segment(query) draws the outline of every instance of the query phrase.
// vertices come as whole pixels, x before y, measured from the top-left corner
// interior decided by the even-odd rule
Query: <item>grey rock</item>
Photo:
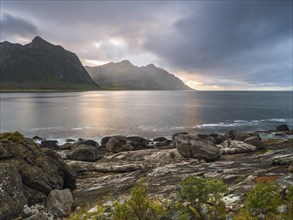
[[[55,150],[59,149],[59,146],[57,145],[58,141],[56,140],[44,140],[42,141],[41,142],[41,147],[46,148],[52,149]]]
[[[110,138],[106,145],[106,149],[111,152],[114,153],[116,153],[124,151],[131,150],[129,144],[127,144],[127,138],[123,136],[115,136]]]
[[[237,131],[234,130],[231,130],[227,131],[224,135],[224,136],[227,140],[228,139],[234,140],[235,139],[237,135]]]
[[[293,173],[293,163],[288,167],[288,171],[291,173]]]
[[[188,132],[179,132],[172,135],[172,140],[175,140],[175,137],[178,135],[182,135],[180,134],[187,135],[188,135]]]
[[[28,204],[28,201],[24,194],[22,184],[21,177],[19,173],[15,170],[13,166],[5,163],[0,163],[0,215],[0,219],[12,219],[15,217],[19,216],[22,212],[23,206]]]
[[[105,152],[103,152],[101,153],[98,148],[92,146],[84,145],[80,145],[69,152],[67,155],[68,158],[73,160],[86,161],[91,162],[96,161],[102,158]]]
[[[236,137],[235,136],[235,140],[242,141],[246,141],[244,140],[252,136],[252,134],[246,133],[238,133]]]
[[[153,141],[160,142],[162,142],[168,140],[166,137],[156,137],[158,138],[154,138]]]
[[[195,158],[200,160],[204,160],[208,162],[211,162],[217,160],[220,156],[220,151],[218,147],[212,143],[207,141],[201,140],[197,140],[199,139],[195,136],[189,135],[177,135],[175,138],[176,147],[178,151],[183,157],[190,158]]]
[[[83,144],[81,145],[87,145],[95,147],[99,146],[99,145],[96,141],[92,140],[82,140],[84,141],[80,141],[79,144],[79,145]]]
[[[60,150],[71,150],[72,148],[72,144],[70,143],[66,143],[60,146]]]
[[[221,149],[221,153],[224,154],[238,154],[252,152],[257,150],[257,147],[253,145],[248,144],[244,142],[235,140],[227,140],[220,145],[218,145]]]
[[[280,125],[276,127],[276,131],[290,131],[287,125],[285,124],[281,124],[283,125]]]
[[[248,144],[253,145],[257,147],[257,149],[264,149],[265,147],[260,137],[258,136],[252,136],[247,138],[246,138],[244,142]]]
[[[71,209],[71,207],[73,203],[73,198],[70,189],[58,190],[54,189],[56,190],[52,190],[49,194],[46,201],[46,206],[47,210],[55,216],[60,217],[67,217]]]

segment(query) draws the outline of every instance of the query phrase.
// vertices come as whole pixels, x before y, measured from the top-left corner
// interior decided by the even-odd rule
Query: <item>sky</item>
[[[1,25],[0,40],[24,44],[28,43],[37,35],[52,43],[60,45],[78,55],[84,65],[93,66],[124,60],[130,60],[134,65],[143,66],[152,63],[171,72],[193,88],[201,90],[292,90],[293,86],[292,59],[292,1],[274,1],[270,0],[252,1],[235,0],[203,1],[79,1],[7,1],[1,0]]]

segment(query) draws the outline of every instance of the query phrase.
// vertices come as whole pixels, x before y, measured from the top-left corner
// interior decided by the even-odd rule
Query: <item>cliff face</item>
[[[191,88],[186,85],[178,78],[171,74],[165,70],[157,67],[152,64],[142,67],[133,66],[129,61],[125,60],[117,63],[109,63],[104,65],[93,67],[85,67],[93,79],[100,84],[102,88],[109,89],[120,89],[147,90],[190,90]]]
[[[51,44],[39,37],[35,37],[31,43],[25,45],[15,44],[6,41],[0,43],[1,52],[0,65],[0,76],[1,80],[0,89],[34,89],[41,90],[45,89],[72,90],[85,90],[96,89],[100,87],[91,78],[81,63],[78,57],[73,53],[64,49],[63,47]]]

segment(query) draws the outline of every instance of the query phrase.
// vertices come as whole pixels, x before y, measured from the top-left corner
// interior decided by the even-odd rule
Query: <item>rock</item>
[[[24,205],[23,209],[23,213],[22,217],[28,217],[32,215],[33,213],[32,209],[29,207],[27,206],[29,205]]]
[[[225,139],[229,139],[234,140],[235,139],[237,135],[237,131],[233,130],[231,130],[227,131],[224,135]]]
[[[71,138],[67,139],[66,138],[66,142],[75,142],[75,140],[73,139],[69,139]]]
[[[15,132],[13,133],[4,133],[0,134],[0,163],[7,163],[14,167],[21,176],[25,196],[27,197],[30,206],[36,203],[42,203],[51,190],[67,188],[75,189],[76,187],[75,173],[67,165],[55,151],[47,148],[41,148],[31,139],[25,138],[20,134]]]
[[[257,147],[257,149],[264,149],[265,147],[260,137],[258,136],[252,136],[247,138],[246,138],[244,142],[248,144],[253,145]]]
[[[98,148],[92,146],[84,145],[80,145],[80,146],[72,150],[67,154],[67,158],[72,159],[70,160],[86,161],[91,162],[96,161],[104,157],[105,151],[101,152]]]
[[[115,136],[110,138],[106,145],[106,149],[111,152],[114,153],[116,153],[124,151],[130,150],[130,148],[129,144],[126,143],[127,141],[126,137],[122,136]]]
[[[35,136],[31,139],[39,141],[43,140],[44,139],[38,136]]]
[[[23,189],[21,177],[19,173],[15,170],[13,166],[5,163],[0,163],[0,215],[0,219],[12,219],[20,215],[22,211],[23,207],[23,206],[28,204],[28,201],[24,194]]]
[[[221,153],[224,154],[238,154],[252,152],[257,150],[257,147],[246,143],[241,141],[233,140],[225,140],[221,145],[217,145],[221,148]]]
[[[80,145],[87,145],[95,147],[99,146],[99,145],[96,141],[92,140],[82,140],[84,141],[80,141],[79,144]]]
[[[134,150],[145,149],[148,144],[150,141],[144,138],[137,136],[130,136],[126,138],[128,142],[134,149]]]
[[[60,150],[71,150],[72,148],[72,144],[70,143],[66,143],[60,146]]]
[[[288,167],[288,171],[291,173],[293,173],[293,163]]]
[[[225,135],[213,134],[209,134],[209,137],[207,139],[211,138],[210,139],[210,141],[215,144],[220,144],[226,140],[227,139],[223,136]]]
[[[44,140],[42,141],[41,142],[41,147],[45,148],[49,148],[55,150],[59,149],[59,146],[57,145],[58,141],[56,140]]]
[[[72,204],[73,204],[73,198],[70,189],[59,190],[55,189],[50,192],[46,200],[46,206],[47,210],[55,216],[62,218],[63,217],[67,217],[70,212]]]
[[[252,136],[252,134],[246,133],[238,133],[236,137],[235,136],[235,140],[242,141],[246,141],[244,140]]]
[[[156,137],[158,138],[154,138],[153,141],[158,142],[162,142],[168,140],[167,138],[163,137]]]
[[[276,131],[290,131],[287,125],[285,124],[281,124],[283,125],[280,125],[276,127]]]
[[[207,141],[202,140],[198,140],[197,137],[190,135],[177,135],[175,138],[176,147],[178,151],[183,157],[188,158],[195,158],[199,160],[203,159],[204,160],[208,162],[211,162],[216,160],[220,157],[220,153],[219,148],[215,145]]]
[[[187,135],[189,134],[186,132],[179,132],[172,135],[172,140],[175,140],[175,137],[178,135],[182,135],[180,134]]]
[[[102,146],[106,146],[107,142],[111,139],[112,136],[105,136],[107,137],[103,137],[101,140],[101,144]]]

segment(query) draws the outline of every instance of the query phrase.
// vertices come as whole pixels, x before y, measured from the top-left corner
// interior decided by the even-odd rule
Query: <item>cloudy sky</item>
[[[194,88],[213,90],[292,90],[292,1],[273,1],[269,0],[255,1],[137,1],[1,1],[1,41],[5,40],[24,44],[30,42],[34,36],[38,35],[50,42],[61,45],[79,56],[84,65],[93,66],[128,59],[135,65],[141,66],[152,63],[165,69],[179,77],[186,83]]]

